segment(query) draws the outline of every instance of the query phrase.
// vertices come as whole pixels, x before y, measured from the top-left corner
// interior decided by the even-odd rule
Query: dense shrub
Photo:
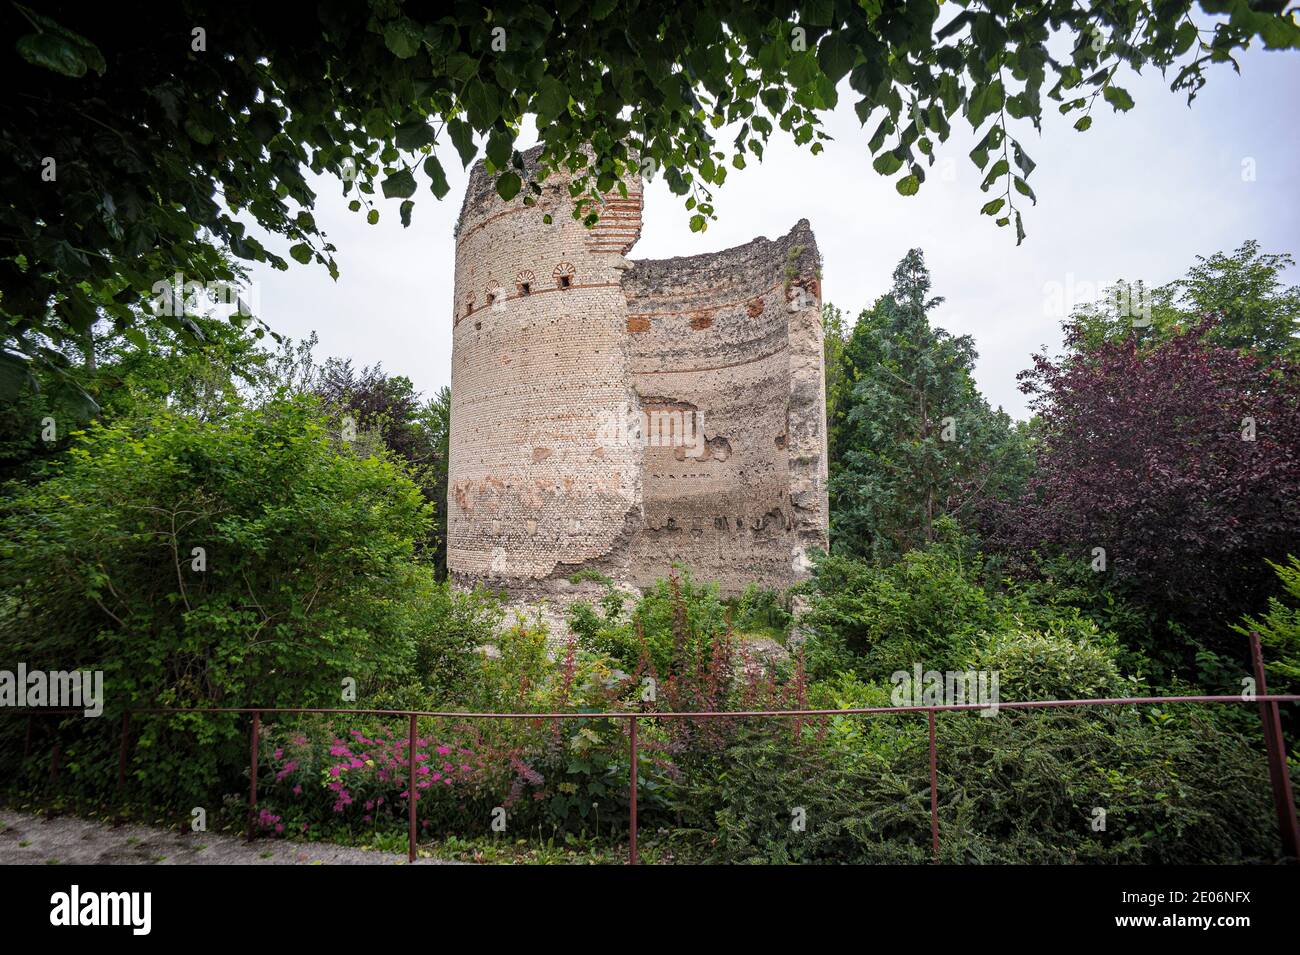
[[[355,680],[360,700],[415,667],[413,629],[437,609],[393,599],[397,593],[435,594],[428,571],[413,562],[413,542],[427,527],[427,509],[417,489],[387,459],[352,455],[332,443],[314,407],[305,402],[275,402],[258,411],[239,410],[212,422],[163,412],[90,428],[38,484],[11,488],[0,527],[0,639],[8,659],[25,661],[29,668],[104,670],[106,723],[131,706],[341,705],[344,679]],[[192,798],[231,781],[232,767],[242,766],[245,734],[238,718],[192,717],[141,720],[135,773],[159,799]],[[64,732],[69,774],[108,782],[115,753],[84,720],[71,723]],[[438,656],[424,641],[424,657]]]
[[[1097,698],[1129,695],[1132,685],[1122,677],[1111,654],[1098,643],[1099,634],[1093,624],[1058,621],[1051,624],[1046,632],[1009,631],[986,634],[968,662],[977,669],[999,672],[999,697],[1008,701]]]
[[[994,603],[975,579],[971,559],[956,542],[943,542],[909,552],[892,565],[883,566],[836,555],[819,560],[810,592],[811,606],[801,625],[812,635],[808,652],[810,671],[818,678],[842,669],[854,669],[868,677],[885,679],[896,670],[910,670],[918,660],[931,669],[954,669],[965,656],[975,634],[996,624]]]
[[[1300,559],[1290,554],[1284,564],[1270,563],[1281,584],[1282,594],[1270,598],[1267,612],[1256,617],[1247,617],[1233,629],[1242,636],[1257,632],[1265,652],[1265,664],[1271,693],[1295,693],[1300,686]]]
[[[1264,761],[1258,746],[1206,711],[1187,705],[1170,712],[1144,708],[999,712],[991,718],[968,712],[938,716],[939,807],[942,861],[970,863],[1057,863],[1080,862],[1191,863],[1267,860],[1277,856],[1277,840]],[[929,784],[926,722],[924,716],[831,717],[826,728],[807,727],[797,745],[779,745],[771,738],[741,732],[726,750],[719,773],[695,777],[688,796],[694,814],[688,834],[703,837],[705,856],[719,862],[919,863],[930,859]],[[1053,683],[1049,663],[1033,679]],[[1093,829],[1098,809],[1105,811],[1105,830]]]

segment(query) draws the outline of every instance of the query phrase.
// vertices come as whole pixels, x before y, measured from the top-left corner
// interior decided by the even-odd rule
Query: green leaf
[[[496,180],[496,190],[499,196],[506,201],[510,201],[519,193],[522,184],[519,176],[510,170],[501,174]]]
[[[569,95],[567,88],[558,80],[548,75],[542,78],[539,91],[534,99],[533,106],[538,118],[538,127],[544,127],[553,121],[568,109]]]
[[[311,246],[305,243],[297,243],[290,248],[289,253],[294,260],[302,264],[306,264],[311,261],[313,253]]]
[[[185,132],[194,140],[203,145],[207,145],[211,143],[214,137],[212,131],[208,129],[196,120],[191,118],[186,120],[184,124]]]
[[[1016,176],[1014,179],[1014,184],[1017,191],[1021,194],[1030,198],[1032,202],[1036,205],[1036,196],[1031,188],[1023,178]]]
[[[80,78],[86,73],[87,64],[75,45],[63,38],[42,32],[23,36],[16,42],[15,47],[20,56],[29,63],[72,78]]]
[[[404,227],[409,227],[411,220],[411,215],[415,204],[413,200],[407,199],[401,203],[399,209],[400,221]]]
[[[441,199],[449,193],[449,185],[446,179],[445,172],[439,160],[436,155],[430,155],[424,162],[423,167],[424,171],[431,181],[431,189],[437,199]]]
[[[402,169],[388,177],[381,183],[381,189],[386,198],[408,198],[414,194],[417,188],[417,184],[410,170]]]
[[[435,141],[433,128],[425,120],[421,119],[396,126],[394,140],[397,147],[404,150],[413,151],[429,145],[433,145]]]
[[[875,171],[885,176],[890,176],[902,166],[902,159],[897,156],[893,151],[880,154],[873,162],[873,167]]]
[[[1000,158],[990,168],[981,186],[982,190],[987,190],[998,178],[1009,172],[1009,164],[1005,158]]]
[[[447,121],[447,130],[462,161],[463,167],[468,168],[477,153],[477,148],[474,143],[472,128],[462,119],[456,117]]]
[[[1092,118],[1088,115],[1083,115],[1074,124],[1073,128],[1081,132],[1086,131],[1092,124]]]
[[[833,31],[825,36],[817,46],[817,58],[822,71],[833,82],[837,82],[850,72],[855,63],[857,52],[844,34],[838,31]]]
[[[419,50],[422,39],[422,33],[420,27],[413,21],[405,16],[384,25],[384,38],[386,47],[399,58],[404,59],[412,57]]]
[[[988,116],[1002,108],[1004,96],[1003,86],[1001,80],[995,79],[989,84],[979,87],[971,97],[967,107],[967,115],[972,128],[978,128]]]
[[[513,141],[512,135],[504,129],[494,128],[490,134],[486,146],[485,153],[488,160],[496,170],[504,169],[509,165]]]
[[[147,337],[139,328],[126,328],[122,333],[124,337],[142,351],[149,351],[150,345]]]
[[[1113,85],[1109,85],[1104,89],[1103,96],[1105,100],[1109,103],[1118,111],[1127,111],[1133,108],[1134,102],[1132,98],[1128,92],[1122,88]]]
[[[896,189],[901,195],[906,196],[914,195],[919,191],[920,185],[919,178],[914,174],[901,178],[896,184]]]
[[[999,197],[984,204],[981,209],[981,214],[994,216],[1002,207],[1005,203],[1005,198]]]
[[[378,209],[372,209],[367,213],[367,221],[370,225],[374,225],[378,223],[380,218],[380,214]]]
[[[703,232],[707,227],[707,221],[704,215],[696,214],[689,219],[689,225],[692,232]]]

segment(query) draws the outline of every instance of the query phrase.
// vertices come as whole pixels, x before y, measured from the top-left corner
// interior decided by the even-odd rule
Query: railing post
[[[408,862],[413,864],[416,860],[417,850],[417,781],[416,777],[417,719],[416,715],[412,713],[409,717],[408,772]]]
[[[130,713],[128,709],[123,713],[119,753],[119,761],[117,787],[119,798],[123,795],[125,789],[129,733],[130,727]]]
[[[928,712],[930,779],[930,808],[933,860],[936,865],[939,861],[939,834],[937,800],[937,757],[935,711],[931,708]]]
[[[255,817],[258,793],[257,783],[258,777],[258,750],[260,726],[260,711],[254,710],[252,716],[250,755],[250,801],[246,837],[248,841],[253,841],[255,833]]]
[[[1300,858],[1300,833],[1283,740],[1278,702],[1261,700],[1259,708],[1268,760],[1271,785],[1284,853],[1294,858]],[[1250,631],[1249,638],[1257,694],[1263,696],[1268,694],[1259,636],[1255,631]]]
[[[638,736],[638,722],[636,717],[629,717],[630,761],[629,865],[638,865],[638,848],[637,844],[638,826],[638,767],[639,759]]]

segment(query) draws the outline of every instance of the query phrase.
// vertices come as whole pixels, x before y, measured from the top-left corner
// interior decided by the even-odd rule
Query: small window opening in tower
[[[571,276],[567,275],[563,275],[559,277],[559,288],[564,289],[570,288],[571,284]]]
[[[528,282],[523,282],[519,284],[519,292],[521,296],[528,296],[531,292],[531,284]]]

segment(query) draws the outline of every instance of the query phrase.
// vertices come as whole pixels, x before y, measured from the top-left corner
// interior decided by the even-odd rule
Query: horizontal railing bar
[[[1160,696],[984,703],[918,705],[831,709],[711,711],[627,711],[486,713],[457,711],[435,711],[294,707],[232,707],[144,708],[127,710],[133,715],[140,714],[167,715],[225,713],[356,715],[391,717],[416,717],[454,719],[569,719],[598,718],[683,719],[876,715],[918,712],[925,713],[936,712],[1120,705],[1149,705],[1167,703],[1300,703],[1300,695],[1260,695],[1247,699],[1239,695]],[[80,709],[29,708],[0,709],[0,713],[64,715],[85,712]]]

